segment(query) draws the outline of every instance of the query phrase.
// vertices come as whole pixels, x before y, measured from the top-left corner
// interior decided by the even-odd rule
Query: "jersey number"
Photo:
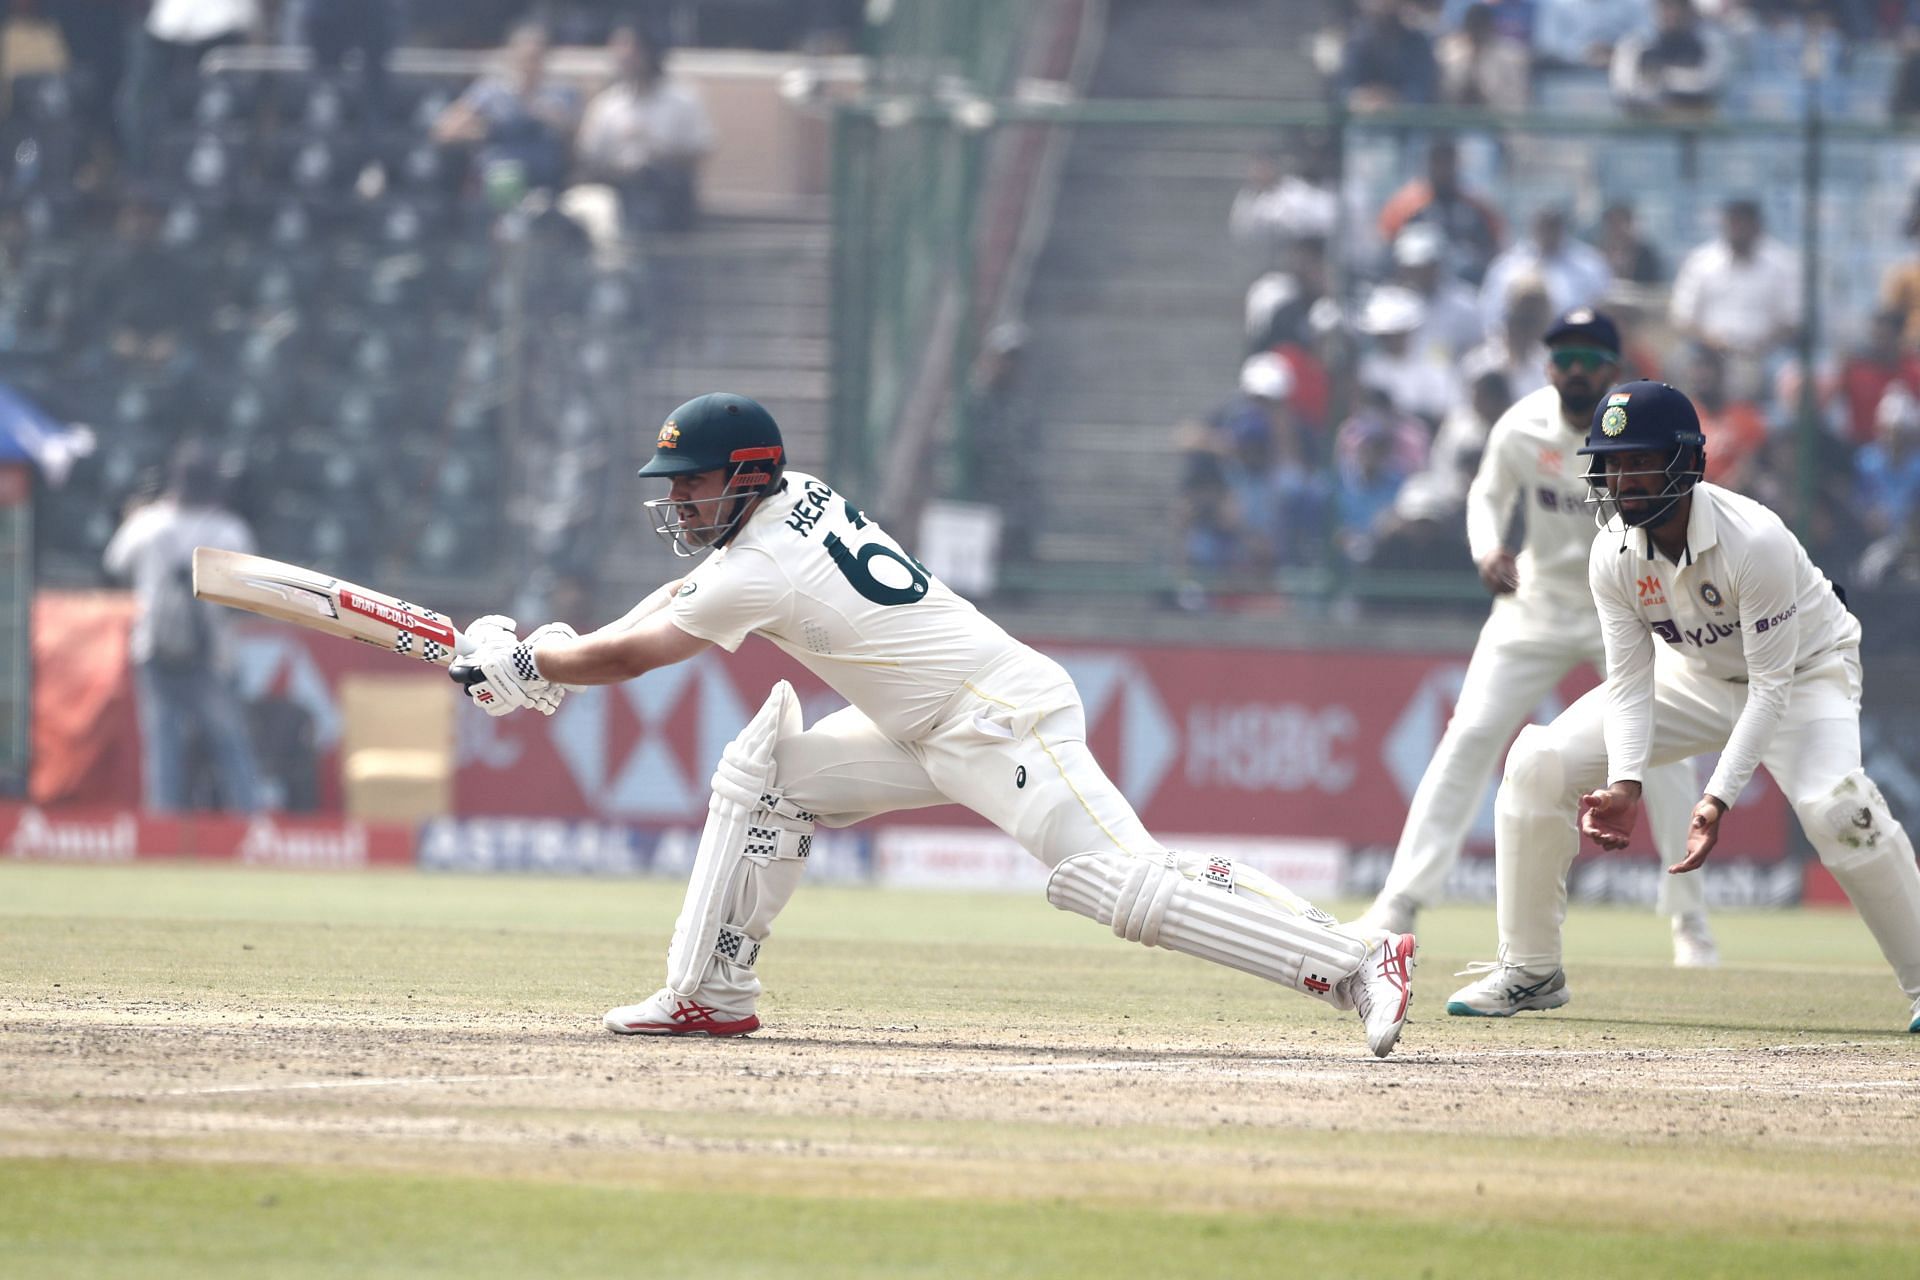
[[[925,597],[931,579],[923,566],[911,557],[879,541],[866,543],[856,550],[848,547],[837,535],[829,533],[823,540],[824,547],[851,586],[863,597],[882,606],[911,604]],[[874,560],[888,560],[905,574],[906,581],[903,586],[881,581],[873,571]],[[846,517],[855,529],[865,529],[868,523],[861,512],[850,501],[845,504]],[[898,578],[900,573],[888,572],[888,578]]]

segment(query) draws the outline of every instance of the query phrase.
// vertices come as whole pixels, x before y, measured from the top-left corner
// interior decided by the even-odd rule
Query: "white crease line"
[[[1690,1049],[1523,1049],[1440,1052],[1430,1057],[1408,1054],[1397,1061],[1414,1066],[1444,1066],[1492,1059],[1567,1059],[1572,1058],[1683,1061],[1695,1055],[1766,1054],[1864,1048],[1864,1042],[1836,1042],[1832,1043],[1767,1046],[1706,1046]],[[1305,1060],[1292,1058],[1234,1060],[1212,1058],[1203,1054],[1185,1057],[1132,1060],[1092,1060],[1068,1062],[965,1065],[897,1069],[897,1074],[981,1074],[1185,1070],[1197,1068],[1226,1072],[1248,1069],[1262,1070],[1292,1066],[1303,1070]],[[1347,1059],[1326,1059],[1327,1066],[1344,1063]],[[1920,1077],[1910,1083],[1920,1086]]]
[[[222,1085],[165,1090],[149,1096],[191,1096],[307,1090],[384,1087],[430,1086],[496,1082],[505,1080],[522,1081],[553,1080],[571,1078],[562,1076],[478,1075],[474,1076],[369,1078],[258,1084]]]
[[[1435,1051],[1435,1056],[1419,1060],[1430,1063],[1462,1062],[1514,1058],[1537,1058],[1620,1057],[1644,1059],[1682,1059],[1693,1056],[1737,1054],[1755,1055],[1867,1048],[1871,1041],[1848,1041],[1759,1046],[1701,1046],[1689,1048],[1547,1049],[1524,1048],[1453,1051]]]
[[[1210,1068],[1215,1079],[1276,1083],[1302,1081],[1332,1084],[1377,1083],[1384,1077],[1358,1075],[1333,1061],[1321,1067],[1213,1063],[1204,1060],[1155,1061],[1014,1064],[973,1067],[898,1068],[875,1071],[830,1067],[819,1072],[789,1071],[783,1075],[823,1076],[883,1074],[895,1078],[931,1078],[972,1075],[1044,1075],[1133,1071],[1156,1075]],[[1906,1092],[1920,1095],[1919,1077],[1911,1079],[1778,1083],[1757,1082],[1650,1085],[1643,1081],[1607,1083],[1512,1080],[1488,1081],[1485,1087],[1501,1092],[1514,1090],[1621,1089],[1667,1094],[1741,1092],[1790,1095],[1816,1092],[1855,1093]],[[1457,1080],[1417,1075],[1397,1081],[1405,1088],[1457,1087]],[[1376,1067],[1362,1060],[1357,1064],[1362,1071],[1392,1071],[1391,1063]],[[1409,1070],[1428,1064],[1409,1058],[1405,1064]]]

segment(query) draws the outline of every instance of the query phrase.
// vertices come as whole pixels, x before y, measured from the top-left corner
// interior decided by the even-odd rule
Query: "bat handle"
[[[484,681],[485,677],[481,667],[460,659],[449,666],[448,672],[449,678],[459,685],[469,688]]]

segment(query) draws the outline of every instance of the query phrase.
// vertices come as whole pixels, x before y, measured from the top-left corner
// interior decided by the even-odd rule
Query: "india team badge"
[[[1700,597],[1706,605],[1712,608],[1717,608],[1723,604],[1723,596],[1716,586],[1710,582],[1703,582],[1699,588]]]
[[[1601,430],[1607,437],[1617,437],[1625,431],[1627,424],[1626,406],[1630,400],[1630,394],[1614,394],[1608,398],[1608,406],[1601,419]]]

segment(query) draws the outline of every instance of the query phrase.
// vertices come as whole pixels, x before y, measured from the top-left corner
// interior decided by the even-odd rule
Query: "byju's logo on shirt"
[[[1644,608],[1667,604],[1662,583],[1655,574],[1636,580],[1640,606]]]
[[[1683,630],[1671,618],[1651,621],[1651,627],[1656,634],[1670,645],[1677,647],[1684,642],[1697,648],[1704,648],[1717,644],[1719,640],[1734,635],[1738,627],[1711,622],[1703,628]]]

